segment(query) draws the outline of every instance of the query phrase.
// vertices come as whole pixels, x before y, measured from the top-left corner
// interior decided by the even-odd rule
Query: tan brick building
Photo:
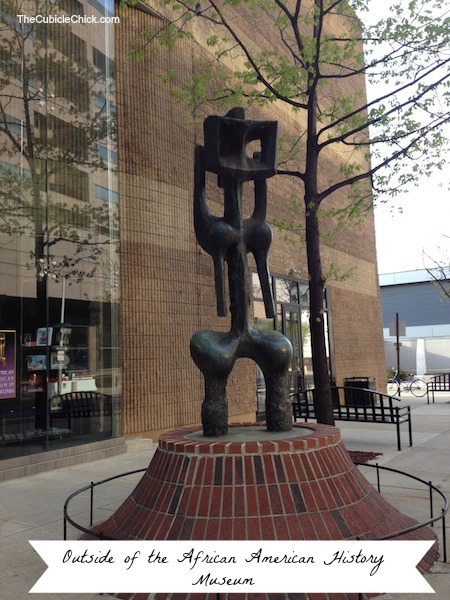
[[[16,3],[5,3],[0,26],[4,45],[17,38],[16,45],[0,47],[2,58],[11,46],[15,52],[1,65],[7,75],[1,81],[3,95],[12,97],[0,110],[0,162],[2,222],[0,228],[0,333],[5,344],[5,385],[0,390],[0,471],[5,477],[34,472],[43,464],[65,464],[82,456],[123,451],[124,437],[154,437],[162,430],[199,422],[204,380],[189,356],[189,340],[198,329],[229,330],[229,318],[216,317],[212,259],[196,243],[193,222],[193,148],[203,142],[201,126],[193,126],[190,110],[176,102],[161,76],[170,69],[181,77],[196,72],[198,59],[212,56],[206,40],[209,33],[200,22],[192,21],[194,36],[156,54],[148,51],[140,62],[128,56],[137,33],[163,25],[164,2],[158,0],[121,10],[108,0],[67,0],[50,8],[51,15],[118,15],[121,22],[95,26],[81,22],[46,30],[29,23],[18,27]],[[343,271],[353,269],[350,278],[327,283],[326,316],[329,343],[330,377],[340,386],[347,377],[370,377],[382,389],[386,380],[373,220],[370,212],[360,224],[336,232],[333,241],[322,241],[322,256],[325,270],[334,265]],[[269,257],[278,319],[268,320],[263,312],[255,277],[252,313],[256,328],[278,328],[291,338],[294,348],[293,371],[299,374],[302,385],[312,385],[312,371],[308,321],[308,282],[305,252],[300,233],[291,232],[289,242],[276,227]],[[231,374],[227,388],[230,420],[253,419],[261,407],[263,384],[254,362],[241,358]],[[289,177],[278,175],[269,180],[268,220],[293,221],[287,202],[297,184]],[[247,110],[248,119],[278,120],[281,135],[302,131],[304,124],[280,105]],[[68,421],[85,391],[101,409]],[[208,203],[220,215],[221,197],[214,178],[208,179]],[[266,44],[266,23],[260,21],[252,28],[251,44]],[[329,153],[322,167],[324,179],[337,173],[339,157]],[[243,36],[248,35],[247,15],[240,9],[233,20]],[[40,3],[23,0],[20,9],[24,15],[35,16]],[[333,195],[328,206],[341,207],[348,199],[343,192]],[[60,334],[61,322],[71,331],[67,342]],[[251,201],[244,198],[244,213],[253,210]],[[331,218],[324,218],[324,229],[334,224]],[[224,112],[211,106],[210,113]]]

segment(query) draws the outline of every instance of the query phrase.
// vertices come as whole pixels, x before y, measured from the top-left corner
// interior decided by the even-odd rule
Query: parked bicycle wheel
[[[396,386],[392,392],[391,390],[391,394],[392,394],[395,396],[400,397],[402,393],[403,393],[409,390],[408,389],[406,385],[402,382],[401,383],[397,383]]]
[[[399,396],[402,390],[403,392],[404,389],[404,384],[403,387],[401,385],[402,383],[400,378],[399,378],[396,373],[395,376],[389,381],[388,382],[388,392],[396,396]]]
[[[413,395],[417,397],[424,397],[427,392],[427,385],[425,381],[419,378],[417,378],[412,381],[410,386],[410,390]]]

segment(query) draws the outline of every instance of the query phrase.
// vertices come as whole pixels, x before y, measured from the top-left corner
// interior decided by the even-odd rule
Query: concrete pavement
[[[45,565],[27,540],[63,540],[63,505],[68,496],[76,490],[90,483],[124,472],[147,467],[156,446],[148,440],[128,442],[128,452],[115,457],[60,469],[0,483],[0,600],[26,600],[30,589],[45,569]],[[450,498],[450,395],[438,394],[435,404],[426,405],[426,398],[417,399],[405,393],[403,401],[412,405],[413,447],[409,449],[406,426],[402,435],[402,452],[397,452],[395,427],[388,425],[349,423],[338,423],[344,443],[349,450],[378,452],[382,455],[376,460],[380,465],[405,471],[433,484]],[[396,474],[381,473],[381,492],[391,503],[403,512],[421,521],[429,518],[428,490],[417,482]],[[96,488],[94,522],[103,522],[128,495],[141,476],[136,474]],[[388,594],[382,597],[386,600],[418,600],[422,597],[438,600],[450,600],[450,564],[438,562],[426,577],[436,594]],[[79,524],[89,525],[88,493],[73,500],[70,506],[70,513]],[[51,598],[57,600],[99,600],[109,597],[96,594],[52,594]],[[375,482],[375,469],[362,467],[364,474],[370,481]],[[68,539],[77,539],[79,532],[68,526]],[[440,497],[436,497],[434,512],[439,514],[442,504]],[[48,594],[33,594],[32,599],[47,600]],[[442,539],[442,523],[438,522],[435,528],[438,535]]]

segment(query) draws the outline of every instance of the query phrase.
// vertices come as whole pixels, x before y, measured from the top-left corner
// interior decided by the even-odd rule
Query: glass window
[[[110,202],[114,204],[118,204],[119,198],[118,193],[107,188],[99,185],[95,186],[96,193],[96,197],[105,201],[106,201]]]
[[[254,301],[254,326],[256,330],[263,331],[270,331],[274,329],[274,318],[267,318],[264,305],[262,301]]]
[[[5,113],[0,112],[0,129],[1,129],[12,134],[25,137],[26,135],[25,126],[24,121],[15,117],[9,115]]]
[[[118,165],[118,156],[117,152],[113,151],[109,148],[99,144],[97,144],[97,153],[100,158],[106,161],[110,162],[114,165]]]
[[[258,274],[254,271],[252,274],[252,293],[254,298],[257,299],[262,299],[262,291]]]
[[[90,99],[89,88],[89,81],[78,73],[77,75],[78,68],[74,69],[73,66],[64,61],[53,65],[52,72],[48,75],[51,79],[51,86],[54,90],[55,97],[60,98],[64,98],[73,103],[76,107],[86,112],[89,108]]]
[[[63,14],[90,14],[92,9],[85,0],[63,0],[51,3],[41,0],[32,3],[4,0],[0,22],[0,93],[4,99],[0,107],[0,319],[0,460],[61,447],[107,439],[120,434],[120,387],[118,211],[117,156],[112,107],[115,103],[114,81],[99,76],[93,39],[102,48],[101,69],[111,77],[114,57],[114,25],[86,24],[46,26],[32,25],[18,27],[14,14]],[[109,98],[100,107],[98,98]],[[86,409],[80,412],[81,401]]]
[[[276,302],[298,304],[299,300],[298,284],[296,280],[276,278]]]
[[[96,68],[100,70],[100,71],[104,77],[114,77],[114,62],[108,59],[103,52],[98,49],[94,47],[93,50],[93,64]]]
[[[60,164],[57,163],[54,167],[52,172],[48,174],[48,181],[49,189],[60,194],[79,200],[83,202],[88,202],[89,198],[89,174],[81,170],[68,165]]]
[[[76,15],[83,16],[84,12],[82,3],[77,0],[58,0],[57,4],[63,11],[70,15]]]
[[[257,273],[253,273],[253,286],[255,329],[262,330],[276,329],[281,332],[290,340],[293,350],[293,354],[290,367],[291,383],[293,392],[298,386],[304,389],[314,388],[312,353],[309,314],[309,285],[305,281],[274,277],[274,282],[276,302],[276,319],[266,319]],[[265,387],[262,372],[257,367],[257,387],[258,411],[264,411]],[[329,337],[330,335],[325,294],[324,307],[324,319],[327,354],[329,361],[329,367],[331,370]]]
[[[88,0],[90,4],[94,7],[101,13],[107,16],[110,16],[114,14],[114,0]]]
[[[102,110],[106,110],[107,108],[109,110],[111,114],[115,115],[116,111],[116,107],[111,102],[109,98],[108,101],[107,101],[103,94],[99,93],[96,97],[95,102],[96,108],[98,108]]]
[[[69,59],[74,68],[77,65],[84,66],[88,66],[87,53],[87,42],[83,39],[74,33],[66,26],[61,26],[61,24],[46,24],[42,23],[36,25],[35,35],[39,41],[45,44],[51,41],[52,49],[56,50]],[[54,64],[48,66],[51,68],[55,66],[56,62],[62,59],[55,54],[52,59],[56,59]],[[37,3],[44,4],[43,0]]]
[[[303,282],[299,282],[298,284],[299,288],[300,305],[305,308],[309,308],[309,286],[308,284]]]

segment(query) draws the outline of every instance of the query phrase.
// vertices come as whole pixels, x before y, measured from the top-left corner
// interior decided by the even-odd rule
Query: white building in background
[[[450,372],[450,299],[443,296],[442,290],[433,277],[440,278],[441,272],[429,272],[425,269],[379,275],[383,323],[383,334],[385,342],[386,366],[390,368],[397,364],[395,325],[397,312],[400,324],[405,326],[404,333],[400,338],[400,362],[401,370],[416,373],[420,375]],[[441,282],[445,286],[450,284],[450,278]]]

